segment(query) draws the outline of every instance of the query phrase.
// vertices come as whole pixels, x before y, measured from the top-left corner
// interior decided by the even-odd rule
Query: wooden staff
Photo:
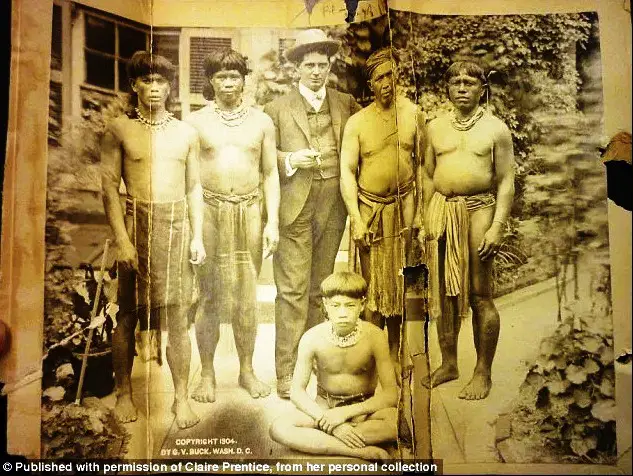
[[[103,252],[100,270],[100,276],[91,313],[91,324],[95,319],[100,299],[101,294],[107,254],[110,240],[106,239]],[[75,402],[75,404],[80,404],[81,400],[81,394],[88,360],[88,356],[95,327],[91,325],[89,331],[84,354],[83,356],[79,382]]]

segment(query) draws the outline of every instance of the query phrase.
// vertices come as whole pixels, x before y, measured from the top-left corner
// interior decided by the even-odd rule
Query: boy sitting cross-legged
[[[364,309],[367,284],[359,274],[348,272],[335,272],[322,282],[321,289],[328,320],[308,330],[301,338],[298,349],[298,356],[289,397],[299,410],[288,416],[280,417],[271,424],[270,435],[276,441],[297,450],[309,453],[346,456],[372,460],[389,458],[387,451],[375,445],[397,440],[397,387],[386,336],[378,327],[359,318]],[[305,392],[314,368],[317,379],[317,396],[314,400]],[[378,380],[382,390],[375,394]]]

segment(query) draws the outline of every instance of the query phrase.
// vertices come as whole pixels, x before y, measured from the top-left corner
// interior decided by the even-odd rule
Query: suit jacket
[[[291,224],[299,214],[305,204],[313,179],[313,170],[299,169],[289,178],[286,173],[285,159],[288,153],[311,147],[310,129],[303,99],[297,88],[293,88],[288,94],[269,103],[265,106],[264,110],[272,119],[276,128],[278,167],[280,178],[281,195],[280,210],[280,225],[285,226]],[[326,98],[329,105],[339,156],[344,128],[349,117],[361,109],[351,95],[327,87]]]

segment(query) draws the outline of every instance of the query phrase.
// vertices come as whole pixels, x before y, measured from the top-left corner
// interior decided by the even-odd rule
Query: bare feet
[[[117,398],[114,410],[116,416],[119,421],[123,423],[127,423],[132,422],[137,420],[137,410],[133,403],[131,394],[127,393],[118,396]]]
[[[386,461],[391,458],[388,452],[380,447],[374,446],[366,446],[357,450],[358,457],[366,460],[373,461]]]
[[[260,381],[252,371],[240,373],[239,379],[238,381],[240,386],[244,388],[248,391],[252,398],[256,398],[265,397],[269,395],[271,390],[269,386]]]
[[[462,399],[471,400],[478,400],[486,398],[491,390],[492,382],[488,374],[475,373],[470,381],[462,390],[458,396]]]
[[[182,400],[175,399],[171,409],[175,415],[177,424],[180,429],[183,429],[191,427],[195,425],[199,422],[199,417],[194,413],[186,399]]]
[[[192,394],[192,399],[198,402],[203,403],[211,403],[215,401],[215,385],[216,385],[214,377],[202,377],[200,382]]]
[[[447,382],[457,379],[459,377],[459,373],[457,367],[453,365],[447,364],[443,364],[431,374],[430,379],[430,386],[435,387]],[[429,387],[429,379],[422,383],[427,387]]]

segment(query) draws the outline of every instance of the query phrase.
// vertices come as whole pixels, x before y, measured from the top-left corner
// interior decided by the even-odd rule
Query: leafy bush
[[[118,423],[110,410],[101,403],[99,399],[92,397],[83,399],[82,405],[53,403],[44,404],[42,410],[42,458],[47,459],[75,458],[80,459],[109,458],[118,458],[123,453],[122,448],[127,443],[128,435],[125,429]]]
[[[596,291],[590,300],[576,300],[564,308],[566,316],[552,336],[545,338],[541,343],[538,357],[530,367],[520,390],[513,414],[512,432],[515,439],[534,438],[550,449],[561,452],[570,460],[612,463],[616,454],[615,402],[614,395],[615,381],[613,343],[607,267],[593,284]]]

